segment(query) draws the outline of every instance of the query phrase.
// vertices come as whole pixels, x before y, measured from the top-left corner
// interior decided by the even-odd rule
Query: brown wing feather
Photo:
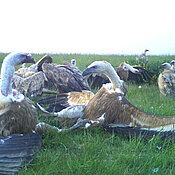
[[[42,89],[44,88],[44,84],[46,79],[44,73],[40,71],[41,72],[36,73],[33,75],[26,78],[23,78],[17,75],[14,75],[12,80],[12,84],[13,88],[17,90],[21,93],[24,94],[29,97],[34,96],[41,95],[42,93]]]
[[[126,82],[128,80],[128,76],[129,76],[128,70],[126,70],[121,67],[119,67],[115,68],[115,69],[121,80],[124,80]]]
[[[97,75],[94,76],[93,74],[91,75],[87,78],[87,80],[92,90],[93,89],[97,89],[101,88],[103,84],[109,83],[109,80],[106,76],[105,78],[101,76]]]
[[[94,95],[91,91],[87,91],[83,90],[82,92],[76,92],[62,93],[52,96],[48,97],[44,97],[37,102],[40,106],[44,107],[48,112],[52,113],[54,110],[54,112],[58,112],[65,108],[75,105],[80,105],[85,104],[87,105],[90,100],[91,99],[95,96]]]
[[[63,61],[63,65],[72,66],[74,66],[72,64],[66,61]]]
[[[37,66],[38,64],[38,71],[42,71],[42,64],[45,63],[52,63],[52,61],[53,61],[51,56],[47,55],[46,55],[40,59],[36,64]]]
[[[42,67],[43,71],[45,74],[48,80],[52,82],[59,90],[61,92],[67,92],[76,91],[89,90],[89,87],[87,82],[85,78],[85,77],[82,76],[80,72],[82,72],[76,69],[78,68],[63,65],[59,66],[60,65],[53,65],[45,63],[44,63]]]
[[[154,74],[148,70],[141,66],[136,65],[134,66],[133,67],[133,68],[138,69],[140,73],[141,74],[135,74],[130,71],[129,70],[129,75],[128,80],[133,80],[137,83],[139,83],[150,82]]]

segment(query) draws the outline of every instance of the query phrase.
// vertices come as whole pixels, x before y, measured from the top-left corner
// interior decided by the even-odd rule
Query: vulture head
[[[112,84],[111,88],[113,89],[120,88],[123,90],[121,91],[127,92],[127,90],[124,84],[124,81],[120,79],[120,78],[115,70],[111,64],[106,61],[96,61],[94,62],[87,67],[88,68],[84,70],[82,74],[84,76],[94,73],[103,74],[108,77],[110,81]],[[124,86],[124,90],[123,88]]]
[[[171,64],[171,67],[174,71],[175,69],[175,60],[173,60],[169,63]]]
[[[166,70],[170,70],[171,69],[171,65],[168,63],[163,63],[163,64],[158,67],[158,68],[162,68]]]
[[[140,73],[138,69],[136,69],[132,66],[124,62],[120,64],[120,68],[121,67],[126,70],[128,70],[135,74],[139,74]]]
[[[107,76],[112,67],[111,64],[105,61],[96,61],[91,64],[84,70],[82,75],[84,76],[95,73],[99,73],[103,74]]]
[[[175,64],[175,60],[172,60],[170,63],[171,65],[174,64]]]
[[[4,58],[2,65],[4,64],[6,63],[10,65],[15,66],[25,63],[35,63],[35,59],[31,56],[31,54],[26,55],[28,54],[26,54],[14,52],[13,52],[9,54]],[[2,66],[1,70],[3,67],[4,66]]]
[[[76,59],[72,59],[71,62],[72,65],[76,66]]]
[[[1,69],[1,73],[0,88],[0,100],[2,101],[6,99],[7,100],[8,98],[8,100],[16,96],[16,92],[14,91],[12,91],[12,87],[11,82],[15,69],[15,66],[25,63],[35,63],[35,59],[30,55],[25,54],[21,53],[10,53],[4,58]]]

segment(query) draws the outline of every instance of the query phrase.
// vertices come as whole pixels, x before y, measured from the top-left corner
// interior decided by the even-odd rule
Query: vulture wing
[[[109,79],[107,77],[96,74],[94,74],[90,75],[87,79],[87,80],[89,84],[92,89],[97,89],[101,88],[103,84],[109,83]]]
[[[29,97],[34,96],[41,95],[42,93],[42,91],[44,87],[46,78],[43,72],[39,71],[41,72],[38,72],[34,74],[33,75],[26,78],[23,78],[17,75],[14,75],[12,79],[12,87],[21,93]]]
[[[70,63],[66,61],[63,61],[63,65],[71,66],[75,66]]]
[[[15,70],[15,74],[16,74],[21,77],[26,78],[40,71],[42,71],[42,64],[45,63],[52,63],[52,58],[50,56],[46,55],[40,59],[37,63],[30,65],[32,66],[27,67],[26,63],[23,64],[21,68],[19,68],[16,72]]]
[[[102,74],[93,74],[88,77],[88,82],[92,89],[98,89],[102,87],[102,85],[110,82],[108,78]],[[121,67],[116,67],[115,70],[120,78],[120,79],[125,81],[126,82],[128,78],[128,70],[124,69]]]
[[[59,92],[68,92],[75,91],[90,90],[86,78],[82,76],[81,72],[78,68],[64,65],[53,65],[45,63],[42,66],[43,71],[45,74],[49,82],[50,80],[59,90]]]
[[[130,71],[129,70],[129,75],[128,80],[133,80],[138,83],[150,82],[154,74],[143,67],[141,66],[136,65],[134,66],[133,67],[133,68],[138,69],[140,73],[141,74],[135,74]]]
[[[3,139],[0,139],[0,174],[9,174],[14,175],[12,174],[17,174],[20,168],[29,163],[33,160],[32,156],[38,151],[41,146],[42,140],[41,142],[41,137],[37,134],[31,133],[33,134],[14,134]]]
[[[38,71],[42,71],[42,64],[45,63],[52,63],[53,60],[52,60],[51,56],[47,55],[46,55],[40,59],[36,64],[38,67]]]
[[[44,97],[37,102],[37,105],[40,106],[50,113],[54,112],[58,112],[70,106],[65,99],[66,98],[65,95],[67,93],[61,93],[58,95],[56,95],[48,97]]]
[[[78,105],[86,104],[87,105],[90,99],[94,97],[94,94],[90,91],[83,91],[81,92],[74,92],[64,93],[60,93],[56,95],[48,97],[43,97],[43,98],[39,100],[37,104],[45,109],[50,113],[55,112],[59,112],[63,109],[71,106]]]
[[[134,73],[131,71],[120,66],[115,68],[115,70],[119,76],[122,81],[123,79],[126,83],[127,80],[134,80],[136,82],[141,83],[150,81],[153,75],[151,72],[140,66],[136,66],[131,66],[134,68],[140,71],[138,72],[140,73]],[[96,89],[101,88],[103,84],[109,83],[109,79],[105,76],[100,74],[93,74],[88,77],[88,82],[92,89]]]
[[[150,139],[157,135],[158,135],[163,139],[168,139],[173,140],[171,139],[175,140],[175,136],[174,132],[170,131],[163,132],[150,130],[144,130],[138,127],[127,127],[129,126],[122,127],[116,124],[117,125],[114,124],[110,125],[103,125],[102,128],[108,131],[114,131],[115,133],[119,133],[123,134],[129,138],[130,136],[131,138],[138,137],[143,137],[145,139]]]

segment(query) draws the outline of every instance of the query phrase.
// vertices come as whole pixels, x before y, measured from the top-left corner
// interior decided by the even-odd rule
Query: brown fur
[[[128,80],[129,72],[128,70],[122,68],[123,64],[122,62],[120,65],[120,66],[115,68],[115,70],[119,76],[121,80],[124,80],[126,82]]]

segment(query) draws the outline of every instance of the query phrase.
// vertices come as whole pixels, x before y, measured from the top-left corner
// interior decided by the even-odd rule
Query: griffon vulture
[[[139,57],[136,57],[136,61],[142,60],[148,62],[148,57],[146,57],[146,53],[150,50],[146,49],[145,49],[143,53],[141,53]]]
[[[22,166],[22,161],[27,162],[31,162],[29,161],[33,158],[29,156],[31,156],[38,150],[41,144],[41,139],[39,135],[34,132],[40,133],[44,130],[49,130],[53,129],[59,132],[59,129],[51,126],[44,123],[40,123],[38,119],[38,114],[33,102],[29,99],[14,89],[12,89],[12,78],[15,70],[15,66],[24,63],[35,63],[34,59],[31,55],[27,55],[22,53],[12,53],[7,55],[3,61],[1,69],[0,90],[0,138],[1,136],[0,143],[0,174],[5,174],[9,173],[13,174],[17,172],[18,167]]]
[[[146,53],[150,50],[146,49],[145,49],[143,53],[140,54],[140,56],[141,58],[146,56]]]
[[[115,68],[115,69],[121,80],[124,80],[126,82],[128,80],[132,80],[139,83],[143,83],[145,79],[145,81],[150,80],[153,75],[149,71],[144,68],[140,66],[134,65],[136,66],[132,66],[124,62],[119,65],[120,66]],[[97,73],[99,74],[92,73],[94,74],[89,75],[88,78],[88,82],[92,89],[94,89],[101,88],[103,84],[109,83],[109,80],[105,75],[101,74]]]
[[[117,130],[117,127],[122,128],[140,130],[149,131],[154,133],[159,131],[163,132],[170,131],[174,130],[175,122],[175,116],[158,116],[147,113],[139,109],[130,103],[128,99],[125,97],[124,92],[125,90],[124,83],[119,77],[114,69],[108,62],[104,61],[97,61],[90,65],[87,69],[82,72],[84,76],[94,73],[101,73],[105,75],[109,78],[111,83],[103,85],[103,86],[97,93],[93,98],[91,98],[87,105],[76,105],[66,108],[59,112],[54,114],[56,116],[62,118],[68,118],[79,117],[76,124],[68,129],[74,129],[80,127],[86,127],[100,125],[114,125]]]
[[[165,70],[159,75],[158,80],[158,86],[161,94],[165,96],[175,96],[175,76],[174,63],[172,60],[172,66],[168,63],[164,63],[160,66],[159,67],[159,68],[163,68]]]

